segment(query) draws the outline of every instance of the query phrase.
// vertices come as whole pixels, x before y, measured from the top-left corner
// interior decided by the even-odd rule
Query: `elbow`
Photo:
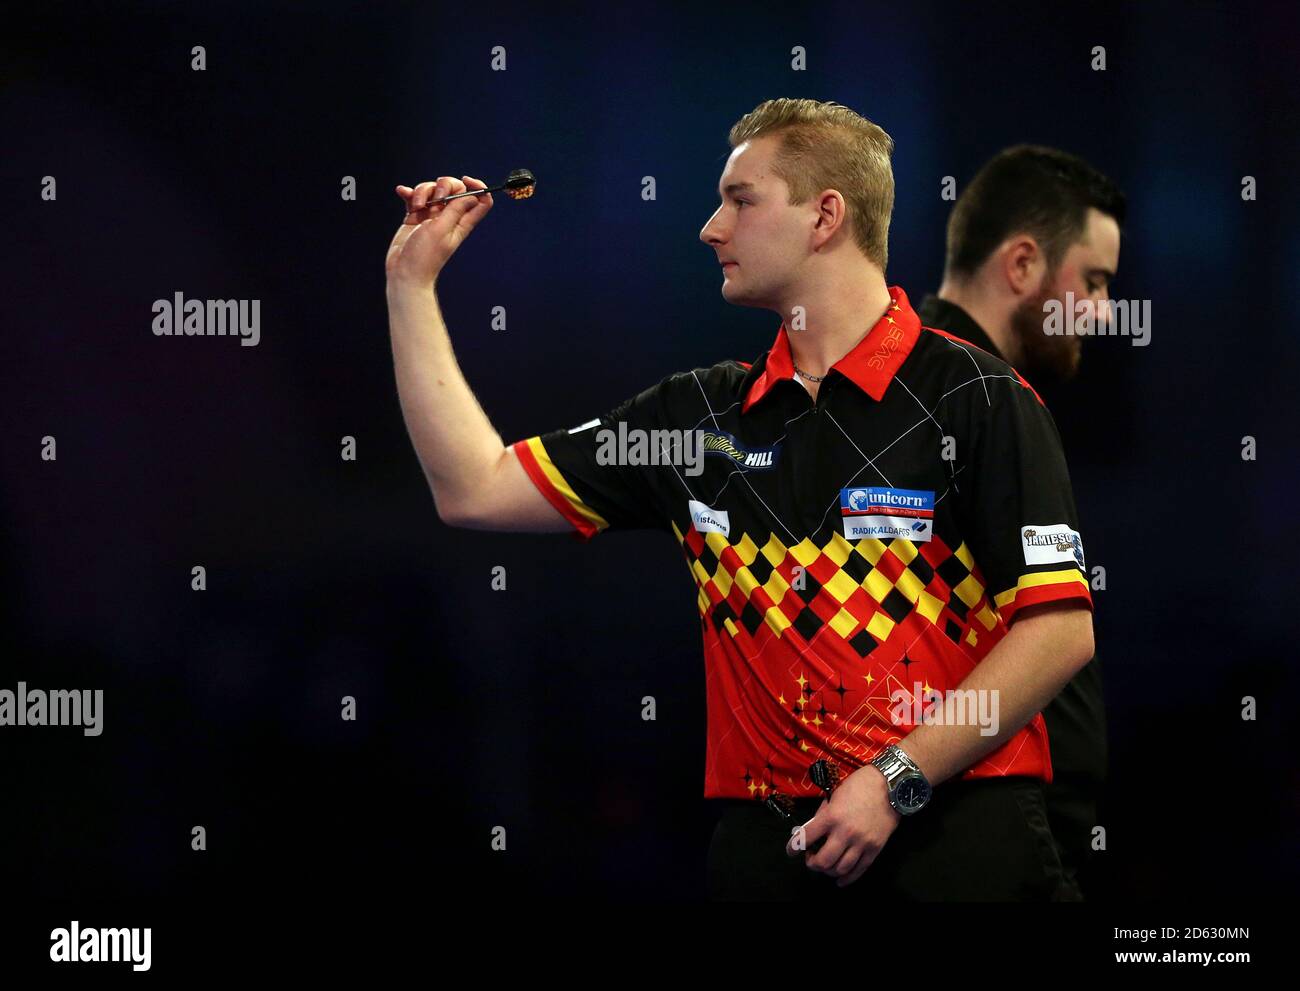
[[[434,495],[435,509],[440,520],[444,525],[454,528],[473,528],[473,521],[463,506],[444,498],[440,499],[435,490]]]
[[[447,526],[460,529],[487,530],[495,529],[493,522],[498,511],[491,498],[499,483],[502,455],[482,470],[472,473],[461,472],[457,477],[442,480],[437,487],[430,476],[429,483],[439,518]]]
[[[1095,655],[1095,643],[1091,610],[1084,608],[1080,612],[1078,627],[1072,639],[1073,654],[1075,658],[1074,671],[1076,673],[1088,664]]]
[[[448,527],[459,529],[482,529],[476,518],[464,513],[439,510],[439,519]]]

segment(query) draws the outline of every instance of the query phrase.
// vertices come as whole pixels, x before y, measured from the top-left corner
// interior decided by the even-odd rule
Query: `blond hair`
[[[845,199],[853,239],[865,256],[885,271],[888,255],[888,234],[894,199],[894,183],[891,160],[894,142],[881,127],[834,101],[820,102],[809,99],[779,98],[764,102],[736,122],[728,133],[732,149],[745,141],[774,133],[780,138],[772,170],[789,185],[789,205],[802,204],[827,188],[837,189]]]

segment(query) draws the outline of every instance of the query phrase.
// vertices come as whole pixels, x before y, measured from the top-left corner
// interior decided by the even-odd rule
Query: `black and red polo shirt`
[[[1076,599],[1092,607],[1073,495],[1057,426],[1036,393],[1011,366],[960,338],[921,326],[901,287],[889,287],[892,305],[856,346],[829,370],[814,401],[794,371],[785,322],[770,349],[751,364],[733,360],[668,376],[594,421],[517,441],[512,447],[533,482],[585,540],[607,529],[658,528],[674,534],[698,591],[706,669],[708,729],[704,797],[763,799],[774,790],[798,797],[821,795],[807,774],[811,762],[826,757],[849,773],[910,732],[925,701],[956,686],[1005,634],[1020,608],[1053,600]],[[960,776],[965,779],[1018,774],[1053,779],[1044,719],[1040,715]],[[699,431],[696,448],[685,443],[686,431]]]

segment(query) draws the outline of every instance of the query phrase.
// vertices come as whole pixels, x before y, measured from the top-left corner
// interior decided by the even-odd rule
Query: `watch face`
[[[927,803],[931,796],[931,788],[924,778],[919,776],[911,776],[901,780],[894,793],[901,812],[908,814],[919,810]]]

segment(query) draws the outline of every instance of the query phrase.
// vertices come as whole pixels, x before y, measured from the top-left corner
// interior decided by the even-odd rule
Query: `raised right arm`
[[[471,390],[458,365],[436,295],[436,281],[444,264],[472,229],[492,207],[491,193],[427,207],[426,200],[484,186],[482,182],[467,176],[464,183],[448,176],[413,187],[398,186],[397,193],[407,202],[408,212],[390,247],[386,263],[388,312],[396,379],[405,424],[431,490],[439,517],[449,525],[474,529],[563,533],[574,528],[532,483],[512,450],[506,447]]]

